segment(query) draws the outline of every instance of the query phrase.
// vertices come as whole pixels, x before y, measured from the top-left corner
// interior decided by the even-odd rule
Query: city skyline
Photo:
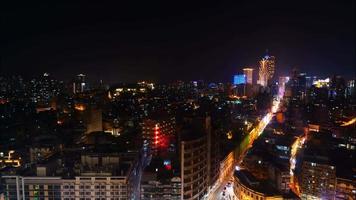
[[[355,200],[356,194],[356,92],[354,18],[354,1],[295,1],[252,1],[200,3],[195,1],[190,3],[149,1],[139,2],[94,3],[86,2],[6,3],[1,13],[5,42],[1,47],[0,90],[0,200],[310,200]]]

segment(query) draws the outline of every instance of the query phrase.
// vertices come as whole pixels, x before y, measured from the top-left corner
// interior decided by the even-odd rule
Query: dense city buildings
[[[2,30],[5,38],[1,53],[0,94],[0,200],[356,200],[356,101],[353,16],[354,3],[350,1],[321,2],[251,1],[226,3],[216,2],[168,4],[154,1],[130,2],[95,2],[75,3],[53,2],[39,3],[31,1],[24,4],[2,5]],[[270,52],[261,52],[266,48],[271,48]]]
[[[50,78],[49,74],[44,74],[40,80],[42,89],[24,90],[28,85],[33,85],[34,79],[28,81],[18,77],[2,78],[2,93],[1,102],[3,130],[0,157],[3,196],[9,199],[141,199],[149,200],[164,199],[217,199],[221,198],[286,199],[353,199],[356,190],[353,174],[353,158],[355,150],[355,100],[351,98],[354,90],[352,83],[339,76],[316,79],[309,83],[308,75],[295,69],[290,75],[279,77],[278,82],[259,89],[252,84],[252,93],[239,93],[238,86],[242,85],[245,91],[249,84],[243,74],[244,83],[238,84],[221,84],[197,82],[177,82],[166,85],[142,81],[135,84],[122,84],[85,90],[73,94],[64,81],[59,88],[54,83],[61,82]],[[40,98],[34,100],[32,92],[37,95],[40,90]],[[7,88],[20,88],[16,92]],[[26,117],[30,121],[22,121]]]
[[[121,154],[110,140],[110,136],[105,133],[93,133],[86,136],[85,141],[81,149],[64,152],[60,151],[44,159],[38,157],[35,165],[26,169],[25,171],[15,171],[18,169],[9,169],[2,173],[9,174],[3,176],[5,192],[5,197],[9,199],[94,199],[98,198],[103,199],[125,199],[134,198],[137,191],[137,176],[136,171],[138,170],[137,153],[122,152]]]

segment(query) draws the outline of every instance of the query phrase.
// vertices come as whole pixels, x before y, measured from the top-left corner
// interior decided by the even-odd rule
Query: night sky
[[[233,74],[239,72],[245,65],[257,67],[257,62],[267,48],[270,54],[276,56],[278,74],[288,74],[292,67],[297,67],[311,75],[328,75],[339,74],[350,78],[355,75],[355,48],[354,25],[355,7],[352,1],[333,1],[246,1],[238,3],[187,3],[167,1],[134,1],[128,4],[100,4],[86,3],[68,4],[37,4],[32,1],[25,4],[20,3],[2,6],[1,11],[3,43],[1,47],[1,74],[11,75],[18,74],[29,77],[48,72],[58,79],[70,79],[79,73],[85,73],[92,79],[103,79],[108,83],[123,82],[130,82],[144,79],[163,82],[175,80],[194,80],[201,79],[224,82],[231,81]]]

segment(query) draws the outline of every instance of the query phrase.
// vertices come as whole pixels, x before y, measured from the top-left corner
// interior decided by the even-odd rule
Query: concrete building
[[[181,198],[181,179],[178,177],[174,177],[168,182],[153,181],[143,182],[141,186],[141,200],[180,200]]]
[[[180,164],[180,174],[182,182],[182,199],[195,200],[201,199],[211,188],[218,180],[220,164],[218,154],[219,156],[218,145],[218,138],[216,134],[212,129],[210,117],[192,117],[190,123],[190,125],[178,133]]]
[[[187,135],[182,140],[180,146],[181,151],[180,154],[181,172],[182,188],[181,193],[182,199],[187,200],[195,200],[202,199],[208,190],[208,169],[207,164],[208,162],[206,154],[207,154],[207,139],[206,135],[202,135],[194,137],[188,137],[188,135],[193,136],[193,134],[189,133],[184,133]]]
[[[158,137],[166,135],[171,135],[176,136],[176,148],[165,149],[161,149],[159,156],[152,154],[152,158],[149,164],[144,170],[141,185],[141,199],[149,200],[164,199],[180,199],[195,200],[202,199],[204,196],[218,180],[220,170],[219,147],[217,132],[214,132],[211,123],[211,117],[188,116],[182,123],[182,127],[179,126],[178,131],[173,133],[172,129],[173,123],[162,122],[157,125],[157,121],[147,120],[142,123],[143,130],[147,135],[146,139],[153,134],[155,134],[155,130],[159,130]],[[226,162],[233,162],[231,159]],[[156,143],[153,140],[153,145]]]
[[[61,153],[57,153],[45,159],[38,160],[36,164],[30,166],[19,168],[13,168],[3,172],[4,193],[5,199],[12,200],[37,200],[41,199],[46,200],[95,200],[99,199],[122,200],[135,199],[139,198],[140,168],[141,164],[137,152],[117,152],[117,144],[107,142],[99,137],[114,137],[104,133],[100,134],[96,133],[92,135],[88,134],[84,136],[95,138],[87,141],[95,141],[94,145],[84,143],[80,149],[75,149],[67,150],[64,157]]]
[[[262,182],[257,179],[250,173],[246,170],[240,170],[235,172],[234,179],[234,191],[237,196],[238,199],[247,199],[268,200],[282,200],[283,196],[278,193],[274,188],[272,188],[270,184]]]
[[[87,77],[83,74],[78,74],[73,82],[73,87],[72,85],[73,90],[73,94],[82,93],[85,91],[86,87],[85,77]]]
[[[271,162],[269,168],[268,167],[269,178],[273,183],[275,187],[278,191],[284,193],[288,193],[290,190],[290,186],[289,188],[291,177],[289,168],[284,165],[274,162]]]
[[[249,84],[253,84],[253,68],[247,68],[249,67],[245,68],[244,67],[243,72],[246,78],[246,83]]]
[[[351,200],[356,198],[356,181],[352,177],[348,178],[344,178],[338,177],[336,179],[336,192],[335,199],[338,200]]]
[[[303,161],[302,166],[301,176],[302,180],[300,184],[301,189],[301,193],[302,199],[308,199],[332,198],[335,196],[336,180],[336,172],[335,167],[329,163],[327,158],[321,157],[313,157]]]
[[[86,110],[85,117],[87,128],[86,134],[87,133],[102,131],[103,130],[102,115],[102,111],[101,109],[90,106],[89,109]]]
[[[49,200],[95,200],[100,199],[123,200],[128,199],[130,190],[129,190],[127,177],[123,176],[94,176],[76,177],[72,179],[65,179],[61,177],[38,177],[16,176],[3,176],[5,184],[5,197],[10,200],[34,200],[38,199]]]
[[[174,137],[176,132],[175,118],[173,117],[165,117],[167,118],[155,119],[144,119],[142,123],[141,122],[142,133],[142,137],[144,144],[144,146],[149,147],[152,151],[153,152],[157,153],[158,150],[162,148],[167,148],[168,146],[169,141],[170,137]]]

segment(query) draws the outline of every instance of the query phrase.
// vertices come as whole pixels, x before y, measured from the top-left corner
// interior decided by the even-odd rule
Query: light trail
[[[248,150],[252,147],[253,142],[262,134],[264,130],[273,118],[273,114],[277,112],[279,108],[280,104],[280,100],[284,96],[280,95],[279,98],[273,100],[273,104],[270,112],[267,113],[256,126],[255,128],[251,130],[246,139],[248,139],[248,145],[243,146],[242,150],[240,151],[241,153],[237,161],[235,162],[238,164],[243,160],[246,155]],[[221,196],[222,190],[227,183],[229,179],[229,178],[233,177],[233,171],[230,173],[226,173],[225,177],[222,177],[223,181],[219,181],[215,184],[207,195],[206,199],[210,200],[214,200],[221,199]],[[231,198],[233,199],[237,199],[236,195],[234,194],[235,195]]]
[[[294,142],[291,147],[290,168],[290,187],[293,192],[299,196],[300,196],[300,189],[299,184],[297,179],[294,175],[294,171],[296,166],[297,161],[296,156],[297,156],[299,151],[302,147],[305,141],[307,136],[305,135],[301,137],[297,137],[297,138]]]
[[[356,121],[356,117],[352,119],[346,122],[345,122],[339,126],[348,126],[354,124]]]
[[[283,98],[285,89],[285,83],[283,83],[279,85],[279,90],[278,97],[276,97],[273,101],[273,103],[270,112],[267,113],[257,125],[254,129],[252,129],[247,137],[242,141],[238,151],[240,154],[239,158],[234,162],[238,164],[244,159],[244,158],[247,153],[247,150],[252,147],[253,142],[261,135],[268,124],[269,124],[273,117],[273,114],[277,112],[279,110],[280,106],[280,102]],[[224,187],[226,185],[229,180],[233,179],[233,171],[229,172],[231,173],[226,173],[217,181],[206,195],[204,199],[212,200],[216,200],[221,199],[221,195]],[[233,196],[230,197],[232,200],[237,199],[238,199],[236,195],[233,191]]]

